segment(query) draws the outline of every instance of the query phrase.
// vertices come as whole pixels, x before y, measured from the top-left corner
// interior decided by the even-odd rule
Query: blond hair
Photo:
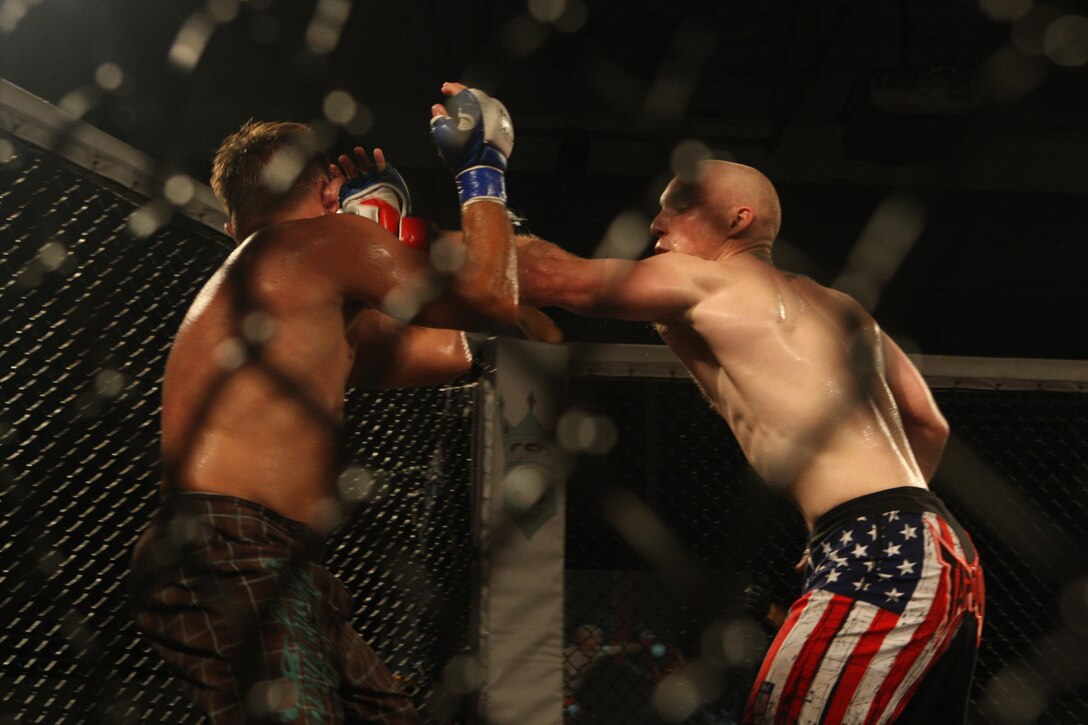
[[[213,160],[211,180],[211,187],[233,223],[238,227],[244,223],[240,220],[255,220],[280,208],[298,204],[320,177],[329,178],[329,171],[320,151],[316,135],[308,125],[291,122],[256,122],[251,119],[222,142]]]

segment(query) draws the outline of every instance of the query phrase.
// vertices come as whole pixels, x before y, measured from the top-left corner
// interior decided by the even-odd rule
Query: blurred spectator
[[[663,641],[650,629],[643,629],[639,636],[640,649],[634,656],[634,662],[650,679],[655,685],[667,676],[683,666],[683,656],[678,648]]]
[[[592,673],[602,663],[609,662],[611,658],[634,654],[642,650],[642,644],[638,642],[606,645],[604,632],[601,627],[590,624],[582,624],[575,629],[572,643],[564,648],[564,703],[565,721],[570,722],[581,720],[585,713],[584,709],[579,702],[579,694]]]

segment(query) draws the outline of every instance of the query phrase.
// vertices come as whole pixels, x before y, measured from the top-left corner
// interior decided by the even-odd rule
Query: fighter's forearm
[[[599,265],[593,264],[598,260],[586,260],[566,252],[556,245],[539,238],[521,236],[516,238],[518,258],[519,303],[536,307],[551,306],[561,307],[586,316],[600,314],[599,305],[606,286],[596,279]]]
[[[517,277],[511,225],[506,210],[505,171],[514,143],[513,125],[504,105],[481,90],[468,88],[461,83],[447,82],[441,88],[457,111],[453,117],[439,104],[432,105],[431,134],[440,156],[453,172],[461,208],[461,224],[464,234],[460,261],[454,256],[447,260],[453,279],[451,299],[442,302],[459,304],[465,330],[516,325],[517,309]]]
[[[509,223],[503,207],[491,202],[484,201],[464,206],[462,210],[464,258],[456,269],[454,287],[459,297],[470,303],[470,309],[478,309],[484,324],[512,325],[516,321],[517,287],[513,247],[510,243]]]

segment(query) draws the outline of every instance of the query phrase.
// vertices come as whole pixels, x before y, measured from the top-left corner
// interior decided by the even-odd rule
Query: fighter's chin
[[[655,255],[658,255],[670,252],[671,250],[668,249],[659,245],[656,245],[653,250]]]

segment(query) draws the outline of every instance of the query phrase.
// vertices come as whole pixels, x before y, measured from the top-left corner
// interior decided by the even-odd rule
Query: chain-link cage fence
[[[581,378],[573,383],[573,402],[616,425],[615,445],[607,454],[582,456],[568,489],[566,604],[567,723],[737,723],[774,628],[757,623],[746,607],[745,588],[760,584],[769,600],[787,606],[800,594],[801,578],[793,569],[805,546],[804,524],[792,506],[770,492],[751,472],[726,425],[689,380]],[[950,422],[957,447],[970,451],[978,467],[965,475],[986,485],[974,497],[963,495],[943,468],[933,485],[977,543],[987,575],[986,619],[971,706],[970,722],[1085,722],[1088,673],[1076,652],[1083,652],[1086,584],[1081,548],[1088,535],[1088,395],[1059,392],[937,390],[936,396]],[[1037,538],[1032,532],[1058,537],[1061,560],[1046,561],[1016,543]],[[1011,520],[1026,526],[1026,538],[1016,537],[982,499],[993,499],[1015,511]]]
[[[188,722],[198,716],[132,627],[125,597],[128,561],[133,541],[159,501],[158,390],[165,356],[188,302],[230,250],[226,239],[182,217],[146,233],[135,222],[144,199],[6,134],[10,151],[0,167],[4,284],[3,442],[0,609],[6,625],[0,636],[0,716],[18,721],[97,722]],[[771,630],[756,623],[745,608],[744,588],[760,583],[771,601],[788,604],[801,583],[792,570],[806,539],[797,513],[754,479],[730,433],[688,380],[576,380],[571,403],[603,415],[617,427],[607,455],[583,455],[567,492],[566,668],[567,719],[580,722],[732,722],[739,713]],[[1081,722],[1088,718],[1082,657],[1085,583],[1079,550],[1051,560],[1021,544],[1048,536],[1076,546],[1088,526],[1088,398],[1075,393],[942,390],[936,392],[958,442],[987,467],[976,477],[1003,485],[984,494],[1007,500],[1028,523],[1028,538],[1014,537],[975,500],[948,486],[947,502],[978,543],[988,574],[987,616],[972,708],[972,721],[987,722],[993,707],[1027,707],[1019,722]],[[470,450],[475,383],[467,378],[451,386],[350,395],[347,409],[349,470],[374,481],[370,498],[331,538],[326,561],[354,595],[357,625],[427,714],[453,715],[448,702],[434,703],[444,665],[470,644],[473,558],[471,535]],[[624,536],[630,520],[643,521],[642,537]],[[934,487],[945,492],[944,471]]]
[[[0,620],[0,721],[192,723],[199,716],[136,631],[126,598],[129,561],[133,544],[160,500],[159,391],[165,358],[181,319],[197,290],[228,255],[229,240],[183,217],[145,227],[147,200],[14,137],[0,133],[6,151],[0,164],[0,258],[5,275],[2,319],[3,468],[0,472]],[[371,481],[370,496],[328,540],[326,561],[354,596],[355,623],[426,714],[432,714],[444,663],[469,645],[472,568],[470,477],[470,438],[475,382],[467,377],[449,386],[350,395],[346,411],[349,470]],[[456,705],[441,701],[442,716],[454,716]]]

